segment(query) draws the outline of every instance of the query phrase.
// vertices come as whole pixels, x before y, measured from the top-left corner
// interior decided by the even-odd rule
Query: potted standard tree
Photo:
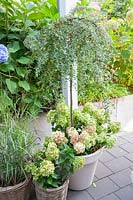
[[[73,15],[63,18],[46,27],[40,31],[37,35],[30,35],[25,39],[24,43],[27,48],[30,48],[33,53],[33,59],[37,62],[36,73],[39,76],[40,73],[45,73],[45,66],[52,66],[55,70],[59,71],[60,68],[60,73],[64,78],[69,77],[70,81],[70,110],[65,106],[57,106],[61,113],[66,113],[61,115],[55,114],[54,118],[50,116],[50,120],[55,128],[64,131],[67,135],[66,127],[75,127],[79,135],[83,130],[85,124],[90,125],[88,121],[90,117],[89,113],[87,114],[81,113],[77,111],[77,118],[74,119],[76,120],[79,116],[80,120],[74,121],[73,100],[72,95],[72,91],[73,79],[75,75],[73,68],[75,62],[78,67],[78,71],[82,72],[83,76],[86,69],[88,69],[92,72],[97,73],[97,78],[101,78],[103,74],[107,71],[107,64],[110,60],[111,51],[111,47],[110,38],[106,32],[102,27],[99,20],[90,15],[89,16],[73,14]],[[79,155],[83,153],[87,154],[92,153],[102,146],[106,145],[106,138],[111,139],[107,131],[105,134],[96,137],[98,141],[98,139],[106,137],[105,139],[101,146],[91,144],[92,150],[87,146],[87,151],[84,145],[86,144],[81,145],[83,148]],[[72,189],[84,189],[89,186],[87,185],[83,187],[75,187]],[[70,141],[70,145],[73,150],[73,146]],[[54,121],[57,116],[58,122]],[[60,129],[60,124],[63,129],[64,130]],[[68,136],[69,141],[71,140]],[[79,129],[77,129],[79,125]],[[100,129],[100,123],[99,126]],[[93,140],[96,141],[96,139]]]

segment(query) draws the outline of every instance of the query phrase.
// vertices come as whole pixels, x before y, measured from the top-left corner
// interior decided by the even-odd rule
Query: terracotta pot
[[[69,185],[69,189],[76,190],[82,190],[86,189],[92,184],[94,177],[98,161],[101,156],[102,153],[104,148],[102,148],[93,153],[88,155],[83,156],[86,160],[86,162],[83,168],[75,170],[74,169],[74,173],[70,178]]]
[[[35,187],[37,200],[66,200],[67,195],[68,187],[69,180],[67,180],[63,185],[57,188],[53,188],[44,190],[45,189],[41,188],[35,181]]]
[[[26,180],[25,181],[14,186],[4,187],[0,187],[0,200],[29,200],[30,193],[32,180],[31,178]]]

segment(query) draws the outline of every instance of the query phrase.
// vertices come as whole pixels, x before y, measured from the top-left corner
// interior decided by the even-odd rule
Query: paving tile
[[[74,191],[70,190],[68,191],[67,200],[94,200],[92,198],[87,191]]]
[[[127,151],[126,151],[119,147],[113,147],[112,149],[108,150],[107,151],[113,155],[113,156],[117,158],[123,156],[127,154]]]
[[[133,133],[124,133],[121,137],[131,143],[133,143]]]
[[[120,135],[120,137],[126,134],[126,132],[124,131],[119,131],[121,132],[117,133],[118,138]]]
[[[108,176],[112,174],[112,171],[103,164],[100,162],[98,162],[98,164],[95,175],[96,175],[97,178],[100,179]]]
[[[113,192],[118,190],[120,188],[115,184],[108,178],[104,178],[96,182],[96,187],[91,186],[91,187],[87,189],[87,190],[92,197],[96,200],[97,200],[107,195],[112,193]]]
[[[133,153],[128,153],[130,154],[125,155],[126,158],[133,162]]]
[[[131,143],[127,143],[120,146],[120,147],[130,153],[133,153],[133,144]]]
[[[116,138],[118,139],[117,140],[114,146],[119,146],[123,144],[127,143],[127,140],[126,140],[120,136]]]
[[[133,172],[133,166],[132,166],[130,168]]]
[[[114,193],[121,199],[119,200],[133,200],[133,187],[129,186],[126,187],[121,189]]]
[[[126,169],[132,166],[133,164],[133,163],[124,157],[119,157],[121,158],[117,158],[111,161],[104,163],[106,167],[107,166],[111,171],[116,172]]]
[[[108,177],[112,180],[112,181],[116,183],[119,187],[124,187],[130,184],[131,184],[131,169],[128,169],[121,171],[114,174]]]
[[[93,181],[94,182],[98,181],[98,179],[95,174]]]
[[[102,161],[103,163],[114,159],[114,156],[113,156],[105,150],[103,153],[103,154],[100,159],[101,163]]]
[[[112,194],[110,195],[108,195],[101,199],[99,200],[120,200],[116,195]]]

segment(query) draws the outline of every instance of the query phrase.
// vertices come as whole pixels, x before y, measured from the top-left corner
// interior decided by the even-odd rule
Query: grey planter
[[[74,190],[84,190],[86,189],[92,184],[94,177],[97,165],[99,158],[100,158],[104,148],[102,148],[93,153],[85,156],[82,156],[86,159],[86,163],[84,167],[80,169],[74,171],[74,174],[70,177],[69,184],[69,189]]]

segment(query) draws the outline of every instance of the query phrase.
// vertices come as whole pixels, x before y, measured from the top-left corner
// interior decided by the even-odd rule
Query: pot
[[[69,180],[67,180],[63,185],[57,188],[53,188],[44,190],[44,189],[39,186],[38,183],[35,182],[35,187],[37,200],[46,200],[44,199],[49,200],[66,200],[67,195],[68,187]]]
[[[93,153],[88,155],[83,156],[81,156],[85,158],[86,162],[83,168],[74,170],[74,174],[71,176],[70,177],[69,185],[69,189],[74,190],[84,190],[88,188],[92,183],[94,178],[95,173],[98,161],[101,156],[101,155],[103,152],[104,147],[100,149]]]
[[[0,200],[29,200],[30,193],[32,180],[31,178],[26,180],[25,181],[14,186],[4,187],[0,187]]]

